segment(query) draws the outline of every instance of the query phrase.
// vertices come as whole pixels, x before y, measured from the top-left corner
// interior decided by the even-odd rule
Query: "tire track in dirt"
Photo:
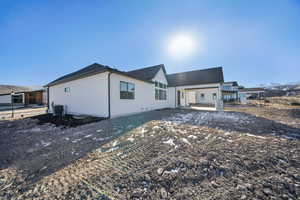
[[[115,193],[113,188],[107,184],[100,185],[90,182],[91,177],[101,174],[105,175],[107,180],[111,179],[113,174],[117,174],[120,176],[127,176],[137,171],[141,161],[147,157],[148,153],[152,150],[156,143],[160,142],[162,137],[168,137],[167,133],[160,135],[156,135],[149,143],[146,139],[143,143],[143,138],[139,143],[129,144],[111,152],[94,153],[92,153],[93,160],[89,160],[89,157],[85,158],[85,162],[78,162],[73,165],[75,166],[69,166],[45,178],[33,185],[24,193],[20,195],[17,199],[35,199],[54,198],[70,197],[70,191],[75,194],[77,185],[83,184],[90,189],[87,191],[94,191],[92,192],[86,192],[92,194],[92,196],[103,196],[111,199],[116,198],[120,198],[119,194]],[[88,198],[88,195],[83,194],[82,198]],[[126,162],[121,158],[126,155]]]

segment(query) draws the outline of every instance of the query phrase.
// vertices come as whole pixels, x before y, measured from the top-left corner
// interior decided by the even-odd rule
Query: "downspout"
[[[110,96],[110,92],[111,94],[110,89],[110,84],[111,72],[109,72],[108,77],[108,119],[112,118],[111,117],[111,101],[110,98],[111,100]]]
[[[177,105],[176,102],[177,94],[176,87],[175,85],[175,106],[174,104],[175,108],[174,106],[175,109]]]
[[[50,94],[49,96],[49,85],[47,88],[47,105],[48,109],[47,113],[49,113],[50,109],[50,105],[49,98]]]
[[[219,85],[219,96],[220,96],[217,102],[218,102],[217,105],[217,111],[224,111],[224,107],[223,96],[222,91],[223,85],[221,82]]]

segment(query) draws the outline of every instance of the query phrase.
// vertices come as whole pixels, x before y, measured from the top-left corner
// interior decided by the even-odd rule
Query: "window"
[[[64,88],[64,92],[67,93],[71,92],[70,91],[70,89],[71,88],[68,87]]]
[[[201,93],[201,98],[204,98],[205,96],[205,94]]]
[[[132,83],[131,83],[120,81],[120,99],[134,99],[135,97],[135,85]]]
[[[12,98],[12,102],[15,104],[19,103],[23,103],[23,95],[19,94],[21,95],[13,95]]]
[[[159,100],[159,90],[157,89],[155,89],[155,99],[158,100]]]
[[[167,85],[159,82],[155,81],[155,99],[158,100],[165,100],[167,99],[167,95],[166,92]]]
[[[164,84],[163,83],[159,83],[159,88],[164,88]]]
[[[223,90],[232,90],[232,86],[228,85],[223,85]]]
[[[215,93],[212,94],[213,99],[214,101],[217,97],[217,94]]]

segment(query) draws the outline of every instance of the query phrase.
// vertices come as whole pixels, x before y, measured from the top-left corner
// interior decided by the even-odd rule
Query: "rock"
[[[272,194],[272,190],[269,188],[264,188],[263,191],[266,195],[271,195]]]
[[[240,199],[243,200],[247,198],[246,195],[242,195]]]
[[[157,171],[158,174],[161,175],[162,175],[164,170],[162,169],[164,168],[158,168]]]
[[[168,197],[168,194],[165,188],[161,188],[160,191],[162,199],[163,197],[164,199]]]
[[[147,173],[144,177],[146,181],[151,181],[151,178]]]

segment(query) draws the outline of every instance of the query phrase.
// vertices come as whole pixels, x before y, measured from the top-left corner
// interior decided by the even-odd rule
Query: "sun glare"
[[[197,43],[196,39],[191,35],[185,34],[176,34],[178,35],[174,35],[169,41],[167,46],[167,50],[170,55],[171,56],[176,59],[183,59],[190,56],[195,52],[197,47],[196,43]]]

